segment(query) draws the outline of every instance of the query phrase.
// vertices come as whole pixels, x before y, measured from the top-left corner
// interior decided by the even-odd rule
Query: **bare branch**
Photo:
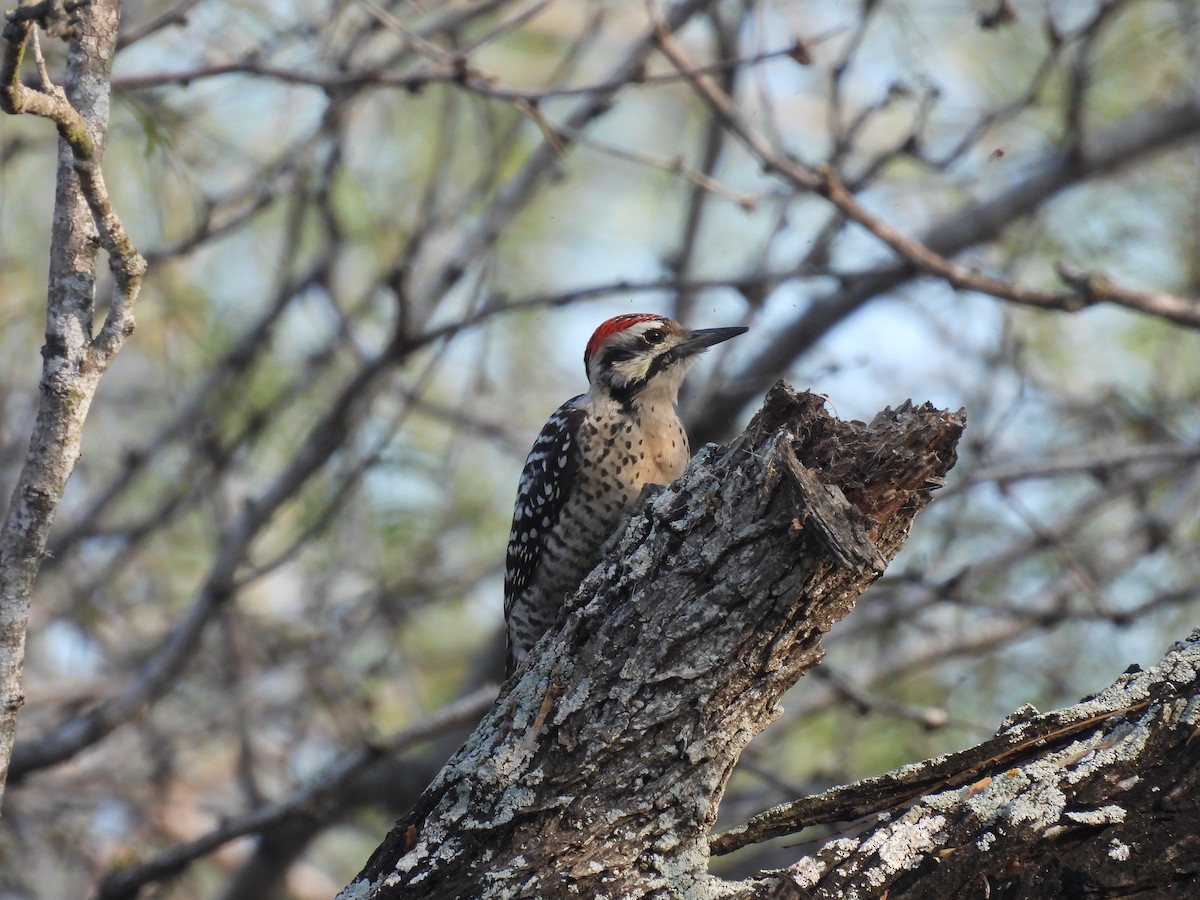
[[[1044,204],[1047,198],[1083,180],[1102,176],[1200,134],[1200,98],[1187,98],[1177,103],[1143,110],[1093,135],[1093,140],[1082,154],[1054,152],[1030,165],[1031,175],[1006,189],[939,220],[914,239],[897,236],[902,248],[913,247],[919,258],[925,249],[934,261],[947,260],[978,244],[995,239],[1008,227]],[[695,431],[701,440],[714,440],[719,424],[730,420],[796,358],[820,337],[876,297],[896,289],[921,274],[922,268],[907,261],[900,264],[880,266],[846,281],[843,286],[813,299],[803,313],[775,332],[767,344],[710,398]],[[1161,298],[1161,312],[1188,325],[1197,319],[1196,304],[1183,298]],[[1086,299],[1075,292],[1064,292],[1068,308],[1087,309]],[[1159,314],[1153,303],[1146,301],[1146,313]],[[1002,282],[994,286],[1007,290],[1009,284]],[[1111,302],[1121,299],[1118,291]],[[1138,309],[1137,299],[1129,305]]]
[[[1024,305],[1067,312],[1077,312],[1096,302],[1112,302],[1195,328],[1200,328],[1200,301],[1165,296],[1149,297],[1121,290],[1056,292],[1015,284],[956,263],[924,242],[910,237],[864,207],[843,184],[837,172],[830,165],[812,169],[776,151],[746,121],[731,98],[709,78],[697,74],[670,33],[660,28],[658,35],[660,49],[761,162],[766,170],[780,175],[797,187],[823,196],[848,219],[862,226],[890,247],[907,263],[920,272],[938,277],[954,288],[973,290]],[[1192,99],[1187,105],[1193,118],[1200,121],[1200,99]]]
[[[22,702],[21,679],[30,597],[60,498],[79,456],[82,429],[100,377],[134,327],[132,311],[146,266],[113,210],[100,169],[108,112],[109,74],[120,14],[119,1],[99,0],[69,10],[51,0],[18,8],[6,18],[0,76],[0,107],[11,114],[28,113],[53,120],[62,138],[47,310],[46,342],[38,413],[25,462],[0,531],[0,749],[0,798],[7,778],[17,711]],[[21,65],[35,24],[70,41],[65,91],[43,82],[43,91],[26,88],[21,81]],[[108,252],[114,283],[108,315],[98,335],[92,335],[96,242]]]

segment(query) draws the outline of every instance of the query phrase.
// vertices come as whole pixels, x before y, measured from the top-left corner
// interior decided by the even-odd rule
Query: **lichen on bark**
[[[708,836],[730,773],[746,744],[778,715],[778,699],[821,655],[820,636],[845,614],[902,543],[912,519],[952,464],[964,417],[925,406],[887,410],[869,424],[839,421],[825,412],[823,399],[778,385],[742,436],[727,447],[704,447],[678,482],[643,496],[565,610],[560,626],[540,642],[477,730],[388,838],[344,897],[359,896],[365,883],[370,897],[643,896],[730,897],[745,889],[707,874]]]

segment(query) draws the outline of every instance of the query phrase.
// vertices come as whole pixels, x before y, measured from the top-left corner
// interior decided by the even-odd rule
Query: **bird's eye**
[[[660,329],[653,329],[646,331],[643,335],[644,341],[649,345],[656,345],[660,344],[665,340],[666,336],[665,332]]]

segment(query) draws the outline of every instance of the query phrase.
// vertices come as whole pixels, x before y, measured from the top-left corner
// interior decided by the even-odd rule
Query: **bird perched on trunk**
[[[519,484],[506,558],[505,597],[509,675],[541,636],[555,624],[564,602],[598,561],[601,547],[645,484],[668,484],[682,473],[690,457],[688,439],[674,407],[685,374],[703,350],[747,331],[741,327],[689,330],[667,317],[649,314],[627,314],[610,319],[598,327],[587,344],[584,360],[590,386],[588,392],[568,400],[550,416],[528,455]]]

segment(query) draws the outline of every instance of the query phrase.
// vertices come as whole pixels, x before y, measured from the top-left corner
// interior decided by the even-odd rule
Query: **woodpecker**
[[[589,340],[583,357],[590,390],[565,402],[551,415],[529,452],[519,484],[506,556],[505,607],[510,675],[535,643],[555,623],[565,600],[598,562],[601,547],[645,484],[667,484],[681,475],[690,457],[688,439],[674,407],[685,374],[703,350],[748,331],[743,327],[689,330],[667,317],[649,314],[624,314],[600,324]]]

